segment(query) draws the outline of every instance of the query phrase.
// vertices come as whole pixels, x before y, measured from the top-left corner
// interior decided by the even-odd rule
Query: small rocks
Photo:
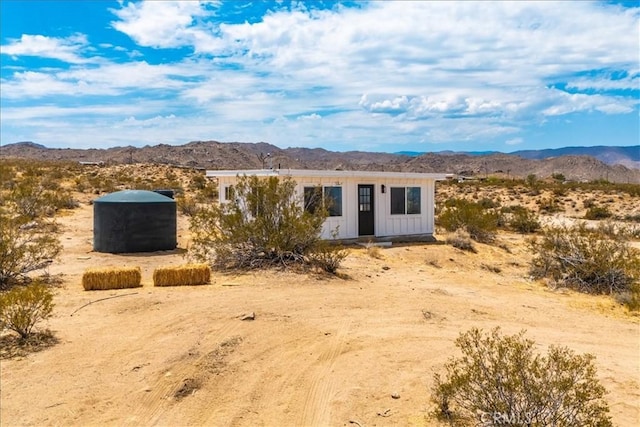
[[[239,319],[242,321],[251,321],[255,320],[255,312],[249,312],[251,313],[247,313],[240,316]]]
[[[400,399],[400,394],[397,392],[393,392],[391,395],[392,398],[395,399]]]

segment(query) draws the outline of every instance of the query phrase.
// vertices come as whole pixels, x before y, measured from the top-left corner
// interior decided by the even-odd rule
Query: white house
[[[261,170],[207,170],[206,177],[218,179],[220,203],[228,202],[233,193],[231,189],[241,175],[264,177],[276,176],[281,177],[291,177],[296,183],[296,192],[305,203],[321,188],[324,199],[329,199],[329,215],[324,224],[322,238],[331,238],[332,230],[338,229],[337,238],[343,240],[357,239],[366,240],[414,240],[427,241],[434,240],[435,181],[447,179],[447,174],[420,173],[322,170],[278,169],[265,169]]]

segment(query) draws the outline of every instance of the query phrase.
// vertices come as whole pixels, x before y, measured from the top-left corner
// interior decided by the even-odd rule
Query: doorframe
[[[375,217],[376,219],[375,210],[375,184],[357,184],[357,226],[358,236],[375,236]],[[370,214],[366,215],[370,220],[371,233],[363,233],[361,226],[361,216],[362,212],[360,209],[361,202],[360,197],[360,188],[370,188]]]

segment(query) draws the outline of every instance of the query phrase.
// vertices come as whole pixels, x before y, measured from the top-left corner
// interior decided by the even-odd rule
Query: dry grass
[[[82,285],[85,290],[101,290],[114,289],[133,288],[141,286],[141,271],[140,267],[122,267],[118,268],[92,268],[85,271],[82,277]]]
[[[167,267],[160,267],[155,269],[153,275],[154,286],[178,286],[201,285],[206,284],[210,282],[211,271],[209,266],[205,264],[186,264],[186,265]]]

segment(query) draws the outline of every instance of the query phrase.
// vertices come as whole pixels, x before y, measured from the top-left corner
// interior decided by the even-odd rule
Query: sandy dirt
[[[44,351],[1,361],[1,426],[89,426],[93,425],[144,426],[432,426],[430,392],[434,376],[450,356],[459,354],[453,342],[459,334],[475,326],[488,330],[498,325],[508,334],[525,329],[543,353],[550,344],[565,345],[578,352],[595,354],[598,376],[609,391],[607,397],[616,426],[640,425],[640,321],[608,298],[587,296],[550,288],[527,279],[527,253],[521,236],[501,233],[500,239],[511,251],[478,244],[479,254],[466,253],[446,245],[396,245],[376,250],[353,247],[338,279],[273,271],[234,275],[215,274],[211,285],[195,287],[153,288],[152,275],[154,267],[185,263],[184,250],[134,255],[112,255],[92,252],[92,207],[85,203],[80,208],[60,217],[64,253],[50,268],[50,274],[63,274],[63,284],[56,290],[54,315],[44,326],[52,330],[60,342]],[[84,291],[80,283],[83,270],[97,266],[141,266],[144,287],[113,291]],[[187,221],[179,218],[179,247],[188,247]],[[255,320],[240,320],[247,313],[255,313]]]

